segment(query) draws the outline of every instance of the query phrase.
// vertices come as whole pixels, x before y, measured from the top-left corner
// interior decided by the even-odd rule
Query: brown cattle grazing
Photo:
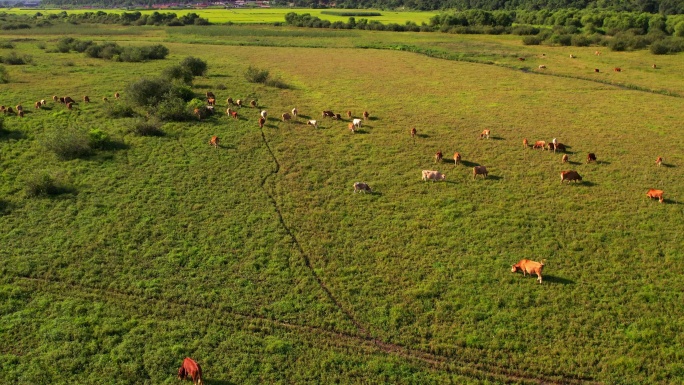
[[[369,115],[368,111],[364,111],[363,113],[363,117],[365,121],[366,120],[369,119]]]
[[[601,71],[597,68],[595,68],[594,71],[595,73],[599,73]]]
[[[207,91],[206,94],[205,93],[207,99],[214,99],[216,98],[214,93],[210,91]]]
[[[656,164],[657,166],[661,166],[663,160],[662,157],[658,157],[656,160]]]
[[[335,115],[333,111],[325,110],[326,111],[322,111],[322,116],[323,118],[328,117],[335,117]]]
[[[417,131],[415,127],[413,127],[410,131],[410,133],[411,137],[415,139],[415,137],[417,133]]]
[[[353,185],[355,194],[357,192],[361,192],[361,191],[365,193],[367,192],[372,193],[372,191],[370,187],[367,183],[361,182],[355,182]]]
[[[564,154],[562,158],[561,163],[567,163],[569,160],[568,155],[566,154]]]
[[[258,107],[257,104],[256,100],[251,100],[250,102],[250,106],[254,108],[257,108]]]
[[[66,106],[68,110],[71,110],[73,107],[73,102],[68,102],[70,103],[66,103]]]
[[[37,109],[40,109],[41,107],[41,103],[39,102],[35,102],[34,106],[36,110]]]
[[[352,118],[352,113],[349,109],[346,113],[346,114],[349,120],[350,119]]]
[[[576,58],[576,56],[572,54],[570,54],[570,58]]]
[[[262,117],[260,117],[258,121],[259,127],[262,128],[263,128],[266,121],[267,120]]]
[[[600,51],[596,50],[598,51],[595,51],[595,55],[598,56],[602,55],[601,54]]]
[[[88,96],[84,96],[83,99],[84,103],[88,103],[90,102],[90,98]]]
[[[545,148],[543,149],[553,151],[555,152],[555,149],[556,147],[554,143],[550,142],[551,143],[547,143]]]
[[[454,154],[454,165],[460,164],[461,160],[461,157],[460,153],[456,152]]]
[[[546,69],[547,68],[546,65],[539,65],[538,68],[541,69]]]
[[[289,113],[283,113],[281,116],[283,122],[290,121],[292,117]]]
[[[226,115],[228,116],[232,116],[232,114],[233,110],[231,108],[227,108],[226,111]]]
[[[217,148],[219,147],[219,141],[220,141],[219,137],[216,136],[212,136],[209,142],[209,144]]]
[[[422,180],[425,181],[429,180],[436,181],[444,180],[446,179],[446,175],[441,173],[437,171],[427,170],[422,170]]]
[[[18,111],[23,111],[23,106],[19,104],[20,105],[18,105],[14,108]]]
[[[621,72],[621,68],[619,67],[615,67],[614,70],[616,72]]]
[[[59,97],[59,101],[61,104],[65,104],[65,98],[63,97]]]
[[[575,171],[573,170],[569,170],[571,171],[562,171],[561,174],[561,184],[565,181],[582,181],[582,177]]]
[[[102,98],[103,102],[108,102],[108,98],[106,97],[104,97]]]
[[[477,175],[482,175],[484,179],[485,178],[488,176],[488,172],[485,166],[475,166],[473,169],[473,179],[475,179]]]
[[[230,97],[228,97],[226,101],[227,105],[234,105],[234,102],[232,98]]]
[[[534,149],[542,149],[546,146],[546,142],[544,141],[536,141],[534,145],[533,146]]]
[[[333,118],[333,119],[340,120],[342,119],[341,114],[337,113],[336,113],[334,117]]]
[[[120,94],[119,92],[115,92],[114,97],[116,98],[114,99],[118,99],[120,98]]]
[[[242,101],[243,100],[239,99],[237,100],[236,100],[235,104],[240,108],[242,108]]]
[[[596,162],[596,155],[593,153],[588,153],[587,158],[587,163],[594,162]]]
[[[349,122],[351,123],[348,123],[348,129],[353,133],[357,132],[356,131],[356,127],[353,123]]]
[[[525,58],[523,57],[518,57],[517,59],[520,61],[525,61]]]
[[[489,139],[490,137],[490,131],[489,129],[485,129],[480,135],[480,139],[486,138]]]
[[[232,115],[230,116],[236,120],[238,120],[238,112],[236,111],[231,111],[230,115]]]
[[[441,151],[442,150],[438,151],[437,151],[435,155],[435,161],[436,163],[441,162],[443,158],[443,155]]]
[[[71,97],[67,96],[68,97],[64,97],[64,101],[65,105],[67,103],[75,103],[75,102]]]
[[[198,108],[194,108],[193,113],[199,120],[201,120],[202,114],[201,110]]]
[[[45,99],[41,99],[40,102],[41,106],[47,105],[46,104],[46,103]]]
[[[533,275],[531,274],[536,274],[538,277],[538,281],[541,285],[542,281],[542,271],[544,266],[544,262],[537,262],[526,259],[522,259],[516,264],[512,266],[511,272],[515,274],[518,270],[522,271],[524,276],[528,274]]]
[[[664,192],[662,190],[650,189],[646,194],[650,199],[657,198],[661,204],[664,200],[663,195]]]
[[[59,97],[55,95],[52,97],[52,98],[54,102],[59,102]]]
[[[10,106],[8,107],[7,107],[5,111],[6,111],[7,114],[14,114],[14,111],[12,107]]]
[[[18,116],[21,118],[25,117],[24,116],[24,112],[23,110],[19,110],[18,112]]]
[[[658,68],[657,67],[656,64],[653,64],[652,67],[654,69]]]
[[[561,143],[556,143],[558,144],[555,144],[554,152],[556,151],[560,151],[564,152],[566,151],[566,147],[565,145]]]
[[[207,100],[207,104],[211,106],[214,106],[216,102],[215,99],[216,98],[208,98]]]
[[[7,108],[3,105],[0,105],[0,112],[3,112],[3,114],[7,112],[6,109]]]
[[[181,366],[178,370],[178,380],[184,380],[188,377],[190,377],[194,385],[203,385],[202,374],[202,370],[199,364],[192,359],[186,357],[183,362]]]
[[[529,147],[529,143],[527,138],[524,138],[523,140],[523,144],[524,148],[528,148]]]

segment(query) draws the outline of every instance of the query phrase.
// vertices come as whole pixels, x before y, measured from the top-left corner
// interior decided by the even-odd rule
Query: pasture
[[[683,237],[684,231],[684,132],[684,76],[682,55],[652,57],[647,51],[593,54],[596,48],[526,47],[516,37],[293,29],[258,26],[222,26],[173,28],[80,26],[0,32],[0,39],[13,41],[16,52],[32,55],[32,65],[6,66],[12,81],[0,88],[0,105],[24,105],[26,117],[6,116],[0,136],[0,337],[0,382],[11,384],[172,384],[183,357],[191,356],[202,365],[206,384],[317,383],[497,384],[512,383],[579,384],[675,384],[684,381]],[[139,137],[128,132],[137,118],[109,118],[104,103],[125,103],[125,86],[140,77],[154,76],[191,54],[209,62],[209,75],[194,79],[195,93],[215,92],[221,112],[205,120],[164,124],[164,137]],[[163,61],[124,63],[88,58],[78,53],[50,53],[60,35],[117,42],[122,45],[164,44],[172,53]],[[87,157],[61,161],[45,147],[49,134],[70,128],[106,131],[114,144]],[[25,187],[45,172],[64,183],[61,195],[30,198]],[[266,69],[293,87],[278,89],[247,82],[242,74],[250,66]],[[522,147],[522,139],[550,141],[554,137],[568,146],[570,164],[560,164],[562,154]],[[543,285],[510,269],[523,258],[546,261]],[[348,122],[321,118],[322,110],[371,114],[355,135],[347,129]],[[240,108],[238,121],[224,115],[226,97],[257,100],[261,108]],[[68,94],[79,102],[72,111],[50,100],[46,109],[33,110],[33,101]],[[421,182],[421,170],[437,170],[447,175],[445,182]],[[562,170],[577,170],[583,182],[560,184]],[[665,190],[664,204],[645,197],[650,188]],[[298,120],[286,124],[277,118],[296,106]],[[353,193],[353,182],[368,182],[374,193]],[[489,177],[473,179],[472,166],[486,165]],[[260,109],[270,112],[264,129],[256,125]],[[218,150],[207,144],[213,134],[222,138]],[[595,152],[598,162],[585,164],[587,152]],[[456,150],[462,155],[462,165],[449,161]],[[434,153],[442,150],[445,161],[435,165]],[[318,130],[306,125],[306,119],[318,119]],[[478,139],[484,129],[491,129],[491,139]],[[415,142],[408,134],[416,126]]]

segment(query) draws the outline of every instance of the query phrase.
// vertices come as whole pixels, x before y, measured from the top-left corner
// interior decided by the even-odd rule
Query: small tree
[[[195,57],[189,56],[184,59],[180,64],[181,66],[186,68],[195,76],[203,76],[206,74],[208,67],[207,62]]]
[[[162,76],[168,79],[181,81],[183,83],[188,85],[192,84],[193,78],[194,78],[193,74],[188,67],[186,67],[179,65],[173,65],[175,66],[168,67],[162,71]]]

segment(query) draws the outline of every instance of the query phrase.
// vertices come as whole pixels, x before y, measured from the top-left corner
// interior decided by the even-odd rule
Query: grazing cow
[[[602,55],[601,54],[601,52],[597,50],[596,52],[595,50],[595,55],[598,56]]]
[[[361,192],[361,191],[365,193],[367,192],[372,193],[372,191],[369,185],[363,182],[355,182],[353,185],[355,194],[357,192]]]
[[[232,98],[230,97],[228,97],[226,101],[227,105],[234,105],[234,102]]]
[[[621,72],[621,68],[619,67],[615,67],[614,70],[616,72]]]
[[[24,112],[23,110],[19,110],[17,113],[20,118],[23,118],[24,116]]]
[[[649,190],[646,195],[651,199],[656,198],[658,199],[660,203],[663,203],[664,200],[663,195],[664,192],[662,190],[650,189]]]
[[[360,128],[362,121],[361,119],[353,119],[353,124],[357,129],[361,129]]]
[[[551,150],[555,152],[555,147],[554,143],[547,143],[546,148],[545,146],[545,150],[547,150],[551,151]]]
[[[415,141],[415,137],[417,133],[417,131],[415,127],[413,127],[410,131],[410,135]]]
[[[7,110],[6,112],[6,107],[4,105],[0,105],[0,111],[4,113],[2,114],[6,114]]]
[[[178,370],[178,380],[184,380],[188,377],[190,377],[194,385],[203,385],[202,374],[202,370],[199,364],[190,358],[186,357],[183,362],[181,366]]]
[[[267,117],[267,112],[266,110],[262,110],[260,114],[262,118],[266,119]]]
[[[209,91],[207,91],[205,95],[206,95],[207,99],[215,99],[215,96],[213,92]]]
[[[572,54],[570,54],[570,58],[576,58],[576,56]]]
[[[199,120],[201,120],[202,116],[202,112],[201,112],[200,108],[194,108],[193,113],[198,119]]]
[[[220,140],[218,136],[212,136],[209,142],[209,144],[213,146],[217,149],[219,146],[219,142]]]
[[[552,141],[553,144],[556,145],[558,144],[557,138],[553,138]]]
[[[103,102],[108,102],[108,98],[106,97],[104,97],[102,98]]]
[[[308,120],[307,125],[310,125],[314,127],[314,128],[318,128],[318,125],[316,120]]]
[[[435,162],[437,163],[441,162],[443,158],[443,154],[442,154],[441,150],[440,150],[436,152],[435,157]]]
[[[55,95],[52,97],[52,98],[54,102],[59,102],[59,97]]]
[[[652,68],[655,69],[657,68],[656,64],[652,64]]]
[[[208,115],[210,115],[214,114],[214,105],[209,105],[205,107],[205,109]]]
[[[230,116],[236,120],[238,120],[238,112],[236,111],[231,111],[230,115],[232,115]]]
[[[250,102],[250,106],[254,108],[257,108],[257,104],[256,100],[251,100]]]
[[[59,97],[59,103],[64,104],[65,104],[65,98],[63,97]]]
[[[542,149],[546,146],[546,142],[544,141],[536,141],[534,145],[533,146],[534,149]]]
[[[588,153],[587,158],[587,163],[594,162],[596,162],[596,155],[593,153]]]
[[[575,171],[573,170],[569,170],[571,171],[562,171],[560,175],[561,177],[561,184],[565,181],[582,181],[582,177]]]
[[[242,108],[242,101],[243,100],[239,99],[237,100],[236,100],[235,104],[240,108]]]
[[[529,143],[527,138],[524,138],[523,140],[523,144],[524,148],[528,148],[529,147]]]
[[[427,170],[422,170],[422,180],[425,181],[429,180],[436,181],[444,180],[446,179],[446,175],[441,173],[437,171]]]
[[[663,160],[662,157],[658,157],[656,160],[656,164],[657,166],[661,166]]]
[[[601,71],[597,68],[595,68],[594,71],[595,73],[599,73]]]
[[[118,99],[120,98],[120,94],[119,92],[115,92],[114,97],[116,98],[114,99]]]
[[[349,120],[350,119],[352,118],[352,113],[349,109],[346,113],[346,114]]]
[[[261,116],[258,120],[259,127],[262,128],[263,128],[266,121],[267,120],[262,117]]]
[[[283,122],[290,121],[292,117],[289,113],[286,112],[281,115],[282,119]]]
[[[356,128],[353,123],[348,123],[348,129],[353,133],[357,132],[356,131]]]
[[[322,111],[322,116],[323,118],[328,117],[335,117],[335,113],[333,111],[325,110],[326,111]]]
[[[332,118],[336,120],[340,120],[342,119],[341,114],[337,113],[336,113],[334,117]]]
[[[484,129],[480,136],[480,139],[486,138],[489,139],[490,137],[490,130],[488,129]]]
[[[14,114],[14,111],[12,107],[10,106],[8,106],[5,111],[6,111],[7,114]]]
[[[561,163],[568,163],[569,159],[567,154],[564,154],[562,158]]]
[[[538,68],[541,69],[546,69],[547,68],[546,65],[539,65]]]
[[[84,103],[88,103],[90,102],[90,98],[88,96],[84,96],[83,99]]]
[[[524,61],[527,60],[523,57],[518,57],[518,60],[520,61]]]
[[[75,102],[71,97],[67,96],[68,97],[64,97],[64,102],[65,104],[70,103],[75,103]]]
[[[68,110],[72,110],[73,106],[73,102],[68,102],[70,103],[66,103],[66,106]]]
[[[207,104],[211,106],[214,106],[216,102],[215,98],[208,98],[207,100]]]
[[[369,119],[369,115],[368,111],[364,111],[363,114],[363,116],[364,120],[368,120]]]
[[[538,277],[538,281],[541,285],[542,281],[542,273],[544,262],[537,262],[526,259],[521,259],[516,265],[512,265],[511,272],[515,274],[518,270],[522,271],[524,276],[528,274],[533,275],[531,274],[536,274]]]
[[[40,102],[41,106],[42,106],[46,105],[46,101],[45,99],[41,99]]]
[[[18,111],[23,111],[23,106],[19,104],[20,105],[16,105],[15,109]]]
[[[486,178],[488,176],[488,172],[485,166],[475,166],[473,169],[473,179],[475,179],[477,175],[483,175],[483,178]]]
[[[296,107],[292,109],[292,116],[295,118],[293,119],[297,119],[298,113],[298,111]]]
[[[454,154],[454,165],[460,164],[461,160],[461,157],[460,153],[456,152]]]
[[[565,152],[566,151],[566,147],[565,145],[561,143],[558,143],[555,145],[554,152],[559,151]]]
[[[41,104],[39,101],[37,103],[36,101],[34,105],[35,109],[39,109],[41,108]]]
[[[231,108],[227,108],[226,113],[227,116],[232,116],[233,110]]]

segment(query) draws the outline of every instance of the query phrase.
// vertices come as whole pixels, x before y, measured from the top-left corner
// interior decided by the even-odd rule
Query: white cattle
[[[354,127],[356,127],[358,129],[360,128],[362,121],[361,119],[353,119],[353,123]]]
[[[310,125],[314,127],[314,128],[318,128],[317,120],[308,120],[307,125]]]
[[[422,180],[425,181],[430,180],[434,181],[445,180],[446,177],[447,176],[437,171],[427,170],[423,170],[422,173]]]
[[[262,110],[261,113],[261,117],[265,119],[267,118],[267,112],[266,110]]]

